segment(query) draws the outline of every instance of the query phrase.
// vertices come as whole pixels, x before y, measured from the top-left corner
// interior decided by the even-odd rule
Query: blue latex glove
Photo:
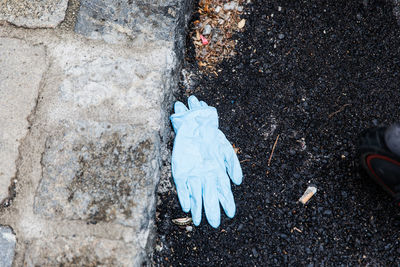
[[[189,109],[181,102],[176,102],[174,107],[175,113],[170,117],[174,130],[176,134],[174,142],[172,157],[172,172],[178,195],[179,200],[183,211],[187,212],[191,211],[193,223],[198,226],[201,221],[202,204],[204,203],[205,214],[209,223],[212,227],[217,228],[220,224],[220,203],[228,217],[232,218],[235,214],[236,209],[229,179],[229,176],[235,184],[239,185],[242,181],[243,174],[237,157],[232,146],[226,138],[224,134],[218,129],[218,119],[217,110],[213,107],[208,106],[205,102],[199,100],[194,96],[190,96],[188,100]]]

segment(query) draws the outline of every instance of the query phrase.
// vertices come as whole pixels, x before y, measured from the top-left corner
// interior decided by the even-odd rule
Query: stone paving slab
[[[0,48],[1,60],[5,59],[1,69],[11,69],[0,73],[8,83],[13,82],[12,87],[0,84],[1,94],[8,97],[6,113],[0,115],[1,120],[13,123],[14,110],[23,110],[23,116],[15,117],[15,126],[20,137],[7,135],[2,144],[10,144],[15,154],[0,170],[7,169],[11,170],[4,178],[6,188],[15,175],[15,196],[9,207],[0,207],[0,224],[11,226],[16,235],[14,266],[137,266],[146,262],[152,250],[154,231],[155,193],[160,174],[161,155],[171,129],[167,127],[169,113],[177,83],[183,51],[184,27],[192,2],[175,0],[163,1],[80,1],[81,9],[77,10],[79,4],[74,0],[74,8],[67,9],[68,25],[74,25],[72,11],[90,15],[86,28],[100,33],[93,38],[91,31],[79,33],[78,28],[60,26],[53,29],[44,29],[38,23],[33,30],[0,22],[0,39],[15,40],[4,53]],[[99,31],[98,25],[91,24],[98,11],[102,15],[101,20],[107,27]],[[47,16],[54,15],[55,10],[64,10],[63,1],[55,1],[56,9],[46,9]],[[15,94],[20,83],[24,91],[22,99]],[[131,29],[132,35],[121,34],[121,30]],[[32,4],[50,4],[46,1],[32,1]],[[8,133],[8,126],[0,133]],[[125,19],[115,22],[120,17]]]
[[[71,237],[59,237],[53,240],[52,239],[44,240],[35,240],[28,246],[24,262],[24,266],[109,266],[140,266],[140,262],[137,262],[138,257],[136,248],[126,244],[122,241],[104,239],[100,238],[90,237],[84,239]]]
[[[101,229],[109,224],[130,229],[132,237],[123,242],[136,256],[130,261],[141,262],[146,260],[152,234],[155,206],[155,190],[160,174],[160,135],[164,130],[164,115],[161,107],[172,80],[172,70],[176,67],[171,48],[153,47],[138,54],[132,53],[132,49],[114,49],[104,45],[97,47],[88,46],[80,41],[50,43],[47,47],[47,55],[51,65],[44,79],[32,127],[39,134],[29,136],[30,141],[37,146],[41,157],[35,168],[41,170],[40,176],[30,177],[34,183],[33,212],[30,220],[42,219],[42,224],[26,233],[41,241],[32,244],[28,249],[34,251],[41,250],[43,240],[54,238],[54,233],[43,228],[50,228],[47,221],[70,221],[72,226],[81,221],[97,227]],[[40,263],[46,252],[32,256]],[[61,254],[63,249],[56,246],[52,248],[54,254]],[[81,233],[80,226],[71,231],[73,236]],[[89,231],[84,234],[81,239],[92,237]],[[108,236],[103,239],[116,240],[114,236]],[[69,264],[69,260],[63,258],[62,264]],[[122,264],[116,266],[136,266]],[[106,230],[100,230],[103,236]],[[23,232],[29,229],[21,228]]]
[[[33,28],[41,28],[48,27],[53,28],[57,26],[64,18],[67,7],[68,0],[0,0],[0,20],[4,20],[15,25],[24,27]]]
[[[49,114],[55,122],[67,118],[86,118],[90,120],[105,120],[117,122],[127,122],[137,124],[145,124],[149,127],[156,129],[160,128],[161,111],[160,104],[164,100],[166,87],[169,82],[170,73],[176,64],[175,55],[171,47],[162,46],[145,49],[120,49],[116,51],[111,47],[103,46],[86,46],[81,42],[62,42],[49,49],[48,53],[54,60],[54,67],[59,68],[49,75],[56,77],[61,76],[55,85],[59,88],[54,92],[53,100],[47,104],[51,106]]]
[[[34,208],[35,213],[50,218],[60,218],[72,220],[84,220],[91,223],[104,222],[113,222],[140,229],[149,225],[149,216],[138,217],[134,214],[149,214],[148,199],[153,197],[153,189],[157,181],[158,165],[156,158],[157,137],[148,133],[145,128],[129,125],[118,125],[104,122],[99,123],[79,121],[74,125],[63,125],[64,130],[58,134],[50,136],[46,141],[46,148],[42,159],[43,175],[36,193]]]
[[[28,131],[28,123],[27,118],[31,113],[36,103],[41,80],[46,67],[45,56],[45,51],[43,46],[34,46],[20,40],[11,38],[0,38],[0,123],[0,204],[7,197],[11,179],[16,176],[16,162],[19,154],[18,150],[20,142],[24,138]]]
[[[127,41],[132,41],[136,39],[141,39],[146,42],[151,41],[158,40],[170,41],[175,39],[175,31],[178,25],[176,20],[179,19],[178,13],[182,13],[182,7],[185,1],[180,2],[173,0],[134,1],[130,0],[82,0],[75,31],[91,39],[101,39],[111,43]]]

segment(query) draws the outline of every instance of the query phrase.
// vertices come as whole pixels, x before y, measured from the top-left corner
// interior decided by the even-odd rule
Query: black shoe
[[[387,133],[388,129],[392,129],[393,127],[388,128],[380,128],[367,130],[361,135],[359,147],[360,148],[361,160],[362,165],[368,173],[371,178],[375,181],[387,192],[393,197],[396,205],[400,206],[400,155],[394,153],[395,150],[389,148],[385,140],[385,134],[388,135]],[[400,140],[397,141],[392,138],[390,144],[398,147]]]

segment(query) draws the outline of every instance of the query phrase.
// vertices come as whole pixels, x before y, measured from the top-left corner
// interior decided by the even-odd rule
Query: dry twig
[[[268,162],[268,166],[269,168],[272,158],[272,157],[274,153],[274,151],[278,141],[280,135],[278,133],[278,135],[274,143],[270,156]]]
[[[339,113],[343,111],[346,107],[350,105],[351,104],[344,104],[340,109],[330,114],[329,114],[328,118],[330,118]]]

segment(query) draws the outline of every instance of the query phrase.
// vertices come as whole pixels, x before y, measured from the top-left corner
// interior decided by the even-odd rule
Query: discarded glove
[[[213,107],[208,106],[205,102],[199,100],[194,96],[190,96],[188,100],[189,109],[181,102],[176,102],[174,106],[175,113],[170,118],[176,135],[175,137],[172,158],[172,172],[178,195],[179,200],[183,211],[187,212],[191,211],[193,221],[196,226],[200,225],[203,202],[207,220],[212,227],[217,228],[220,224],[220,202],[228,218],[232,218],[235,214],[236,209],[229,179],[229,176],[236,185],[241,184],[243,175],[240,164],[232,146],[226,138],[224,134],[218,129],[218,117],[217,110]]]

